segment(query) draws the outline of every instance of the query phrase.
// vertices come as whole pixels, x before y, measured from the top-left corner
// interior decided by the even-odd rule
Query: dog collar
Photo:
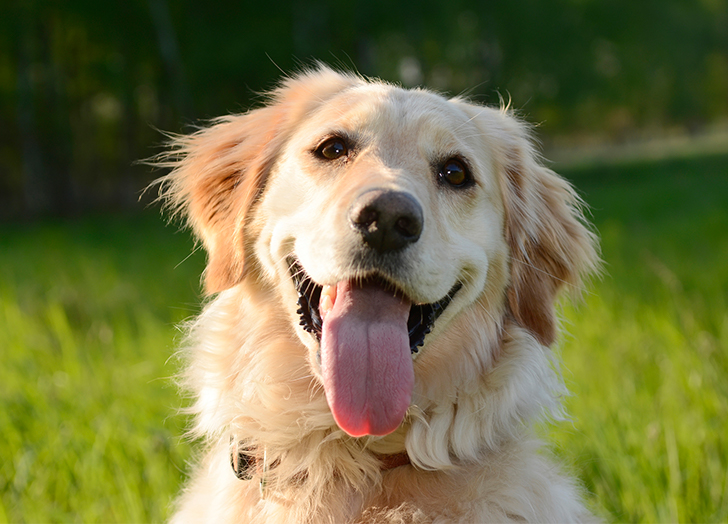
[[[269,465],[265,451],[262,459],[250,448],[245,447],[242,442],[236,440],[231,437],[230,448],[230,458],[232,470],[237,478],[241,480],[251,480],[256,474],[261,476],[261,487],[263,487],[265,472],[270,468],[277,466],[277,461]],[[403,466],[412,464],[406,451],[388,455],[375,454],[380,463],[380,471],[385,472]]]

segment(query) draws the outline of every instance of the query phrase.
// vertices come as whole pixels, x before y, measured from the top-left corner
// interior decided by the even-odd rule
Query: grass
[[[728,518],[728,156],[715,156],[596,169],[568,174],[586,195],[601,233],[607,275],[579,307],[566,307],[566,328],[569,334],[562,350],[573,395],[567,403],[575,422],[555,432],[562,453],[574,464],[609,520],[628,522],[725,522]]]
[[[140,219],[100,218],[56,225],[40,224],[5,229],[0,236],[0,343],[3,364],[0,368],[0,496],[0,522],[142,522],[166,520],[170,500],[183,478],[189,448],[180,438],[185,423],[175,413],[181,402],[169,377],[176,369],[166,361],[173,351],[176,324],[197,311],[197,290],[202,259],[199,255],[176,267],[192,247],[187,235],[162,226],[158,216]]]
[[[177,369],[169,359],[174,349],[175,325],[198,311],[198,281],[204,258],[200,252],[186,259],[192,247],[187,235],[166,227],[154,212],[138,217],[98,217],[64,223],[0,226],[0,436],[0,522],[147,522],[167,519],[170,503],[182,480],[191,449],[181,438],[185,421],[176,412],[182,401],[169,378]],[[574,395],[566,400],[574,421],[548,430],[557,452],[585,482],[591,504],[609,520],[632,522],[723,522],[728,520],[728,156],[716,156],[565,172],[585,194],[602,237],[607,276],[593,285],[583,304],[564,306],[566,336],[561,348],[567,382]]]

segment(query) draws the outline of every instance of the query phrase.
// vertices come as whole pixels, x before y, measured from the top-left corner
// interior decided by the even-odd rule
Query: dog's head
[[[431,353],[447,351],[438,339],[457,337],[455,317],[467,310],[483,309],[496,327],[511,321],[528,330],[541,344],[550,345],[555,339],[554,299],[563,285],[578,287],[581,278],[597,261],[593,237],[584,224],[577,198],[568,183],[538,163],[524,125],[505,112],[419,90],[408,90],[323,68],[285,81],[272,95],[269,105],[242,115],[222,118],[206,129],[176,140],[174,171],[164,180],[167,198],[188,220],[209,253],[204,285],[209,293],[224,291],[250,278],[277,293],[292,327],[307,350],[314,374],[322,381],[329,405],[339,426],[352,436],[388,434],[398,428],[409,406],[421,363]]]

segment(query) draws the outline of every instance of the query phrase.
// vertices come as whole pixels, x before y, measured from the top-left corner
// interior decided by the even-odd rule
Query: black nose
[[[422,231],[423,223],[423,215],[421,206],[411,195],[398,191],[377,189],[366,192],[355,202],[349,213],[349,217],[352,227],[360,233],[365,244],[380,253],[390,252],[402,249],[418,240]]]

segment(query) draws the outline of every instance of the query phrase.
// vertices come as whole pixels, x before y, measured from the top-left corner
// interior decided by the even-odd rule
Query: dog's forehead
[[[365,139],[373,139],[392,144],[406,141],[410,143],[427,144],[444,148],[456,148],[465,146],[469,139],[477,135],[476,128],[467,114],[459,107],[438,94],[418,89],[409,90],[381,83],[363,83],[340,93],[321,105],[310,120],[311,130],[319,129],[321,133],[333,133],[342,132]]]

